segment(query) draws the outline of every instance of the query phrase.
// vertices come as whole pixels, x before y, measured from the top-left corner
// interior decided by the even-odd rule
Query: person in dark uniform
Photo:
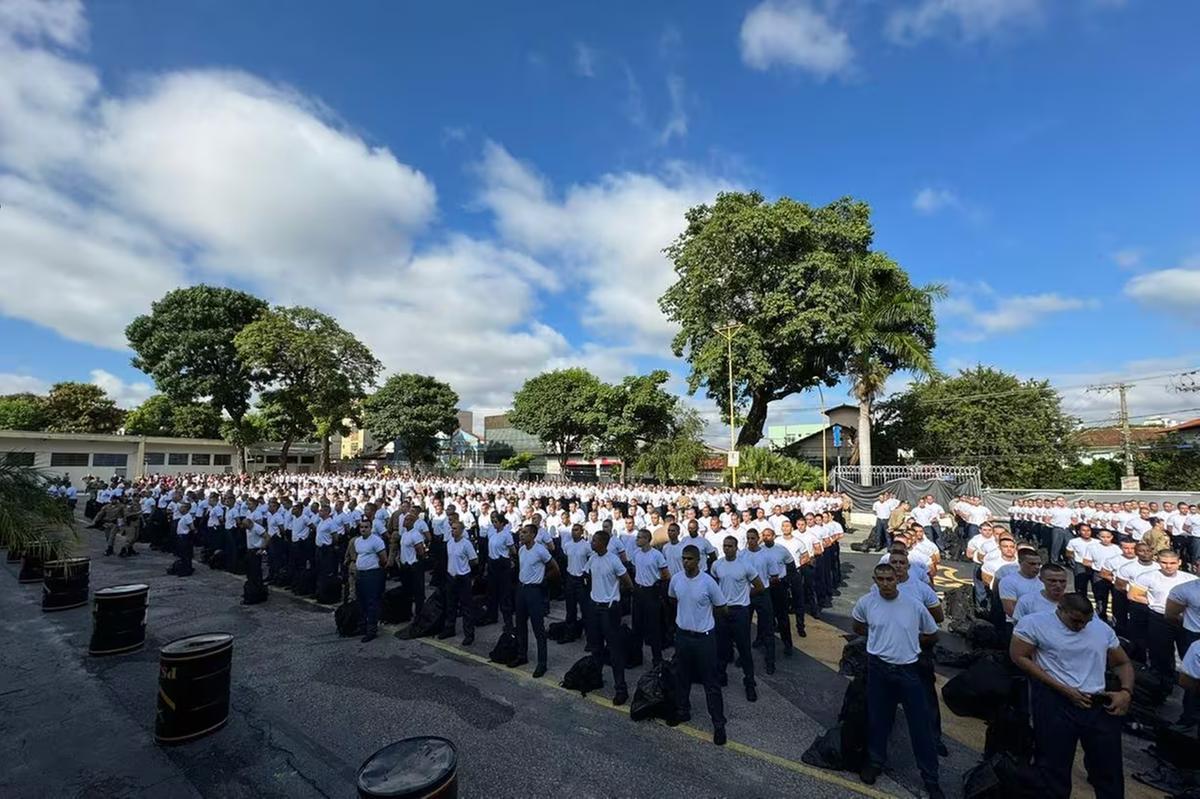
[[[585,577],[586,566],[591,554],[591,544],[583,538],[584,529],[582,524],[573,524],[562,548],[566,573],[564,577],[563,588],[566,618],[566,623],[571,626],[581,622],[587,634],[587,651],[593,651],[592,627],[589,623],[590,613],[590,599]]]
[[[718,681],[721,686],[727,684],[726,668],[733,659],[733,652],[736,645],[739,663],[743,671],[743,679],[747,700],[753,702],[757,700],[757,695],[750,635],[750,612],[751,596],[765,590],[754,566],[746,558],[738,558],[737,539],[733,536],[727,536],[722,543],[725,557],[712,564],[711,572],[718,584],[723,595],[723,602],[728,608],[717,628],[717,648],[719,659]]]
[[[610,548],[610,534],[607,529],[601,529],[594,534],[591,540],[593,554],[586,567],[591,579],[591,590],[593,637],[598,653],[607,647],[614,680],[614,705],[623,705],[629,698],[625,676],[625,653],[619,630],[621,625],[620,596],[622,586],[629,588],[632,582],[622,561]]]
[[[545,582],[547,575],[557,575],[557,565],[548,549],[537,541],[538,527],[532,523],[520,528],[521,545],[518,551],[519,571],[518,575],[520,584],[516,598],[516,612],[518,647],[518,657],[508,665],[514,668],[528,664],[528,634],[531,626],[536,640],[537,662],[533,675],[536,678],[543,676],[547,669],[548,648],[544,623],[545,613]]]
[[[775,543],[775,531],[768,524],[761,532],[762,548],[770,565],[770,581],[769,590],[776,627],[780,637],[784,656],[791,657],[793,653],[793,642],[789,620],[789,610],[791,606],[789,598],[791,582],[795,573],[795,560],[787,548]],[[799,617],[803,625],[803,610],[801,609]]]
[[[675,604],[676,637],[675,642],[675,661],[677,672],[677,713],[672,723],[682,723],[690,720],[690,696],[693,677],[699,677],[704,687],[707,707],[713,726],[713,743],[721,747],[727,740],[723,698],[718,672],[715,614],[724,616],[726,609],[725,595],[714,579],[699,569],[700,551],[693,545],[686,545],[682,553],[684,570],[671,577],[667,594]],[[736,552],[736,540],[731,537],[726,541],[733,541]]]
[[[249,515],[239,520],[239,524],[244,530],[246,541],[246,576],[247,588],[244,592],[243,604],[253,604],[266,599],[266,591],[263,584],[262,559],[266,549],[266,529]]]

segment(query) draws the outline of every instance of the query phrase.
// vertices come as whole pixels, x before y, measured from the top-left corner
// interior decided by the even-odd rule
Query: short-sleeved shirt
[[[452,576],[463,576],[471,574],[471,561],[477,558],[476,550],[470,540],[464,536],[457,541],[452,536],[446,541],[447,555],[447,573]]]
[[[905,665],[915,663],[920,655],[919,635],[935,633],[938,628],[927,607],[914,596],[901,592],[890,601],[877,592],[866,594],[857,601],[852,612],[852,618],[868,627],[867,652],[893,665]]]
[[[619,557],[611,551],[607,551],[603,556],[593,553],[587,564],[587,569],[591,576],[591,599],[595,602],[607,605],[620,600],[619,582],[622,576],[626,574],[626,570]]]
[[[310,530],[308,520],[302,515],[293,517],[290,522],[290,530],[292,534],[292,540],[295,542],[306,540],[308,538]]]
[[[1147,591],[1147,603],[1151,611],[1161,614],[1165,612],[1165,606],[1168,595],[1174,589],[1182,584],[1197,580],[1196,576],[1191,574],[1180,571],[1169,577],[1163,574],[1160,570],[1144,572],[1133,582]]]
[[[1042,590],[1034,593],[1025,594],[1018,600],[1012,615],[1012,621],[1019,622],[1023,617],[1034,613],[1057,610],[1057,604],[1046,598]]]
[[[190,513],[181,516],[178,521],[176,527],[177,535],[185,536],[190,534],[193,523],[193,519]]]
[[[909,578],[903,582],[898,583],[897,586],[900,592],[918,600],[926,607],[931,609],[939,606],[941,602],[935,590],[927,584],[916,579],[910,574]],[[873,585],[871,591],[878,594],[878,587]]]
[[[748,606],[750,602],[750,588],[758,573],[751,562],[742,556],[731,561],[726,558],[718,559],[711,568],[712,575],[718,582],[726,603],[732,606]]]
[[[999,584],[999,595],[1002,600],[1008,600],[1019,601],[1025,594],[1042,592],[1044,586],[1039,577],[1026,577],[1018,572],[1005,574]],[[1013,620],[1011,616],[1008,620]]]
[[[518,548],[519,572],[519,579],[522,584],[533,585],[542,583],[545,576],[545,564],[552,559],[550,553],[544,545],[535,542],[531,547],[523,545]]]
[[[1035,662],[1054,679],[1084,693],[1097,693],[1104,690],[1108,651],[1120,646],[1116,634],[1110,626],[1095,617],[1079,632],[1071,631],[1059,618],[1057,612],[1038,612],[1022,617],[1014,629],[1013,636],[1036,647]]]
[[[246,529],[246,545],[248,550],[254,550],[261,549],[264,543],[265,529],[259,522],[253,522],[250,528]]]
[[[380,568],[378,554],[387,550],[386,543],[379,537],[373,533],[365,537],[360,535],[352,539],[356,554],[356,568],[361,572]]]
[[[776,557],[760,545],[757,550],[746,550],[739,555],[745,559],[754,567],[757,574],[764,587],[769,585],[771,576],[778,576],[781,570]]]
[[[1200,633],[1200,580],[1192,579],[1177,585],[1169,591],[1168,599],[1185,607],[1182,619],[1184,629],[1194,633]]]
[[[411,565],[416,563],[418,559],[417,546],[425,544],[425,538],[423,533],[415,529],[406,530],[401,533],[399,542],[400,548],[399,556],[401,564]]]
[[[1183,657],[1181,665],[1181,671],[1190,677],[1195,680],[1200,680],[1200,641],[1196,641],[1191,644]]]
[[[510,557],[510,550],[514,545],[514,541],[510,527],[505,526],[502,530],[491,534],[487,538],[488,557],[492,560],[501,560]]]
[[[645,551],[639,549],[635,550],[631,559],[635,568],[634,580],[637,585],[644,587],[651,587],[661,579],[661,570],[667,567],[667,562],[662,552],[652,547]]]
[[[683,571],[671,577],[667,594],[676,601],[676,625],[678,629],[698,633],[708,633],[714,629],[713,607],[720,607],[727,604],[722,590],[711,576],[699,571],[695,577],[690,577]]]
[[[581,577],[586,569],[587,563],[592,555],[591,543],[583,539],[577,541],[567,538],[562,545],[566,560],[568,574],[577,577]]]

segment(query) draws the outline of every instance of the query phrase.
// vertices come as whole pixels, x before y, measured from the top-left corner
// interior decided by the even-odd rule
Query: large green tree
[[[824,480],[820,469],[806,462],[760,447],[745,447],[740,449],[740,464],[738,468],[739,482],[744,481],[759,487],[766,485],[776,485],[798,490],[816,490],[824,488]],[[726,469],[726,480],[732,480],[731,470]]]
[[[228,415],[236,428],[249,408],[253,381],[256,376],[252,368],[239,355],[233,339],[243,328],[268,310],[268,304],[264,300],[234,289],[198,285],[170,291],[151,306],[150,313],[136,317],[126,328],[126,336],[135,354],[131,364],[152,377],[158,389],[176,402],[204,401]]]
[[[1061,409],[1061,398],[1048,381],[1026,380],[982,364],[952,377],[938,376],[917,383],[879,403],[877,423],[883,462],[895,462],[900,452],[910,453],[910,459],[921,463],[980,467],[984,486],[1030,489],[1058,482],[1063,466],[1075,462],[1075,450],[1071,435],[1075,421]]]
[[[1143,490],[1172,491],[1200,491],[1200,449],[1181,440],[1178,434],[1169,434],[1159,441],[1149,450],[1139,451],[1135,457],[1135,469],[1141,480]]]
[[[859,404],[859,421],[855,441],[862,484],[871,485],[871,424],[873,403],[879,398],[889,377],[897,370],[908,370],[924,376],[931,376],[935,369],[932,356],[935,324],[932,301],[945,295],[945,288],[937,283],[917,288],[911,284],[906,273],[887,257],[879,253],[872,252],[852,259],[848,373],[852,383],[852,391]]]
[[[7,430],[38,431],[46,429],[49,421],[46,409],[46,398],[32,393],[18,393],[0,396],[0,429]]]
[[[677,280],[659,300],[663,312],[681,327],[673,342],[673,351],[690,362],[689,389],[693,393],[703,386],[722,412],[727,414],[728,370],[726,337],[714,327],[731,321],[743,325],[732,338],[733,386],[736,406],[745,413],[738,446],[750,446],[761,440],[769,403],[822,384],[833,387],[846,372],[853,349],[851,336],[856,327],[855,275],[894,274],[897,285],[903,270],[883,255],[872,251],[873,232],[868,204],[847,197],[819,208],[784,197],[771,204],[758,193],[720,193],[714,203],[696,206],[686,213],[686,230],[665,251],[674,263]]]
[[[378,441],[394,441],[398,449],[405,454],[412,465],[434,462],[437,452],[437,433],[451,434],[459,427],[456,412],[459,397],[449,385],[431,376],[408,373],[390,376],[379,389],[363,401],[362,406],[364,425]]]
[[[585,369],[577,367],[545,372],[527,380],[514,395],[512,409],[508,415],[509,422],[515,427],[537,437],[547,444],[563,464],[571,452],[579,450],[587,439],[596,439],[603,435],[606,416],[604,405],[610,388]]]
[[[47,397],[45,407],[48,431],[63,433],[114,433],[122,424],[125,414],[102,388],[93,384],[67,381],[54,384]]]
[[[321,437],[324,464],[328,463],[329,435],[336,429],[330,420],[340,420],[352,412],[354,403],[363,397],[378,373],[380,364],[367,347],[330,317],[313,309],[304,307],[278,307],[263,313],[235,335],[234,342],[237,356],[252,372],[256,384],[262,391],[264,415],[283,433],[280,466],[285,469],[288,451],[293,442],[310,434]]]
[[[604,387],[602,402],[599,409],[603,415],[599,422],[601,426],[598,435],[600,448],[622,458],[622,479],[627,465],[633,463],[643,449],[655,442],[665,440],[671,436],[677,409],[677,398],[662,388],[670,376],[666,370],[656,370],[647,375],[625,377],[620,384]]]

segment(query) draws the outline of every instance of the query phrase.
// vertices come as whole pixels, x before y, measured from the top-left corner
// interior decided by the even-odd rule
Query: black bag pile
[[[386,590],[382,598],[380,618],[383,623],[390,624],[406,623],[412,621],[412,602],[407,600],[407,592],[402,585]]]
[[[335,611],[335,622],[339,636],[348,637],[362,635],[365,631],[363,627],[361,606],[357,600],[346,600]]]
[[[517,659],[518,651],[518,641],[515,634],[504,630],[497,641],[497,642],[489,654],[489,661],[497,663],[507,665]]]
[[[839,722],[817,738],[800,759],[807,764],[825,769],[858,772],[865,763],[867,756],[867,699],[866,678],[864,674],[853,679],[847,687],[839,715]]]
[[[584,697],[590,691],[602,689],[604,685],[601,662],[594,655],[585,655],[573,664],[566,673],[561,683],[562,687],[569,690],[578,690]]]
[[[444,603],[441,593],[435,592],[428,597],[420,611],[408,627],[400,631],[395,637],[406,640],[435,636],[441,633],[445,620],[446,612]]]
[[[546,630],[548,638],[559,644],[567,644],[575,641],[579,639],[582,633],[582,623],[578,621],[571,623],[564,621],[550,623]]]

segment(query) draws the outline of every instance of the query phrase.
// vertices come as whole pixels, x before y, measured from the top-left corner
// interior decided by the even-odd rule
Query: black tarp
[[[954,497],[973,491],[973,485],[967,481],[955,479],[940,479],[918,480],[902,478],[879,485],[867,486],[856,484],[839,483],[838,489],[851,497],[855,510],[867,512],[882,493],[889,492],[915,506],[920,497],[930,494],[945,508],[949,507]]]

